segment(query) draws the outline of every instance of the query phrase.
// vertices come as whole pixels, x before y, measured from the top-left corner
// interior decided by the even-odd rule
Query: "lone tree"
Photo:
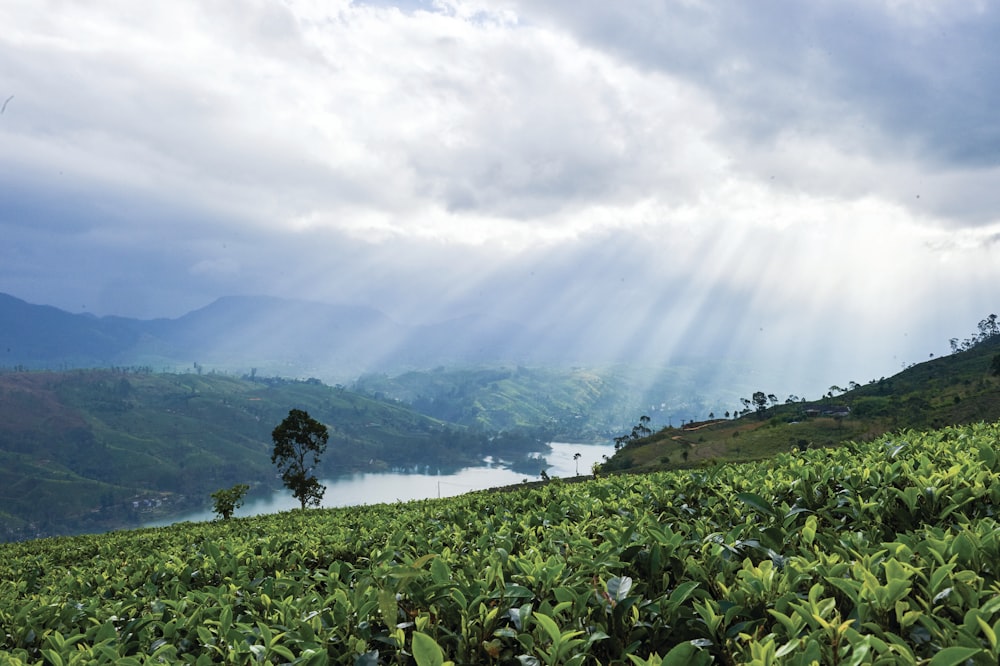
[[[752,404],[755,408],[759,419],[763,420],[768,404],[768,395],[761,391],[755,391],[752,396]]]
[[[221,519],[226,520],[231,518],[235,510],[243,505],[244,497],[249,489],[249,485],[245,484],[237,484],[231,488],[218,490],[210,495],[214,502],[214,511]]]
[[[326,426],[312,418],[304,410],[292,409],[287,416],[272,432],[274,447],[271,459],[277,466],[284,484],[300,502],[303,510],[308,505],[319,506],[326,489],[312,473],[318,464],[320,455],[325,451],[329,435]]]

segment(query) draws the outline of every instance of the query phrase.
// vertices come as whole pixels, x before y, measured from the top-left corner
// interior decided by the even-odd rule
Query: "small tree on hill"
[[[763,391],[755,391],[752,396],[752,404],[756,410],[759,419],[763,419],[768,405],[768,397]]]
[[[218,490],[210,495],[214,502],[214,511],[221,519],[226,520],[230,519],[236,509],[242,506],[245,495],[249,489],[249,485],[245,484],[237,484],[231,488]]]
[[[319,483],[313,472],[318,464],[320,456],[325,452],[329,435],[326,426],[312,418],[304,410],[292,409],[287,416],[272,432],[274,447],[271,460],[277,466],[284,484],[300,502],[302,510],[308,505],[319,506],[325,491],[325,486]]]

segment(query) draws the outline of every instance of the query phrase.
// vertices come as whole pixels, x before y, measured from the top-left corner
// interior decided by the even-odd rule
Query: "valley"
[[[0,371],[0,447],[6,544],[0,544],[0,619],[6,627],[0,648],[23,663],[267,660],[291,663],[490,663],[793,664],[827,663],[988,664],[1000,657],[993,637],[1000,625],[996,589],[997,428],[1000,421],[1000,335],[983,333],[942,357],[915,364],[890,377],[832,386],[821,399],[779,398],[765,384],[733,383],[713,402],[696,395],[732,365],[692,364],[672,368],[472,366],[364,374],[351,385],[209,371],[158,374],[147,367]],[[267,515],[173,523],[218,487],[250,482],[260,498],[278,489],[268,458],[270,430],[291,406],[305,409],[329,425],[331,445],[318,471],[322,474],[464,468],[502,459],[539,475],[507,486],[434,499],[350,502],[351,506],[307,510],[275,505]],[[579,443],[613,439],[615,452],[580,476],[578,454],[563,451],[565,476],[547,473],[539,461],[557,436]]]

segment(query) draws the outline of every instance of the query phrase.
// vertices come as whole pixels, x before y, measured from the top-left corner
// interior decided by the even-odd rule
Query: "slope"
[[[0,501],[3,507],[0,524],[7,538],[97,530],[133,525],[153,514],[170,515],[205,505],[209,492],[240,482],[250,483],[259,491],[278,486],[270,460],[271,431],[293,407],[305,409],[331,429],[330,444],[317,473],[326,476],[361,470],[380,470],[424,464],[449,468],[478,463],[487,453],[499,454],[486,436],[430,418],[398,404],[375,400],[342,388],[330,387],[316,381],[250,380],[214,374],[159,374],[117,370],[93,370],[61,372],[0,372]]]
[[[697,420],[680,427],[665,428],[644,438],[622,438],[622,447],[605,466],[605,471],[625,470],[644,471],[699,465],[709,461],[761,459],[782,452],[835,445],[850,440],[868,441],[890,431],[931,429],[1000,419],[1000,376],[996,372],[1000,348],[1000,335],[992,335],[962,351],[910,366],[894,376],[870,381],[866,384],[849,383],[847,391],[834,386],[822,400],[769,405],[760,410],[748,409],[730,419]]]
[[[435,500],[327,510],[295,511],[243,519],[0,545],[0,651],[17,663],[62,663],[517,664],[853,664],[994,665],[1000,662],[1000,524],[1000,461],[995,450],[1000,426],[980,424],[830,449],[780,455],[770,460],[699,471],[628,475]]]
[[[386,397],[400,401],[434,417],[474,427],[495,430],[524,427],[543,427],[549,429],[556,439],[566,441],[609,440],[642,413],[650,413],[655,423],[664,425],[691,419],[735,401],[759,379],[745,364],[731,361],[704,359],[677,360],[668,366],[620,364],[586,367],[482,365],[407,372],[399,375],[365,374],[353,384],[353,388],[368,395]]]

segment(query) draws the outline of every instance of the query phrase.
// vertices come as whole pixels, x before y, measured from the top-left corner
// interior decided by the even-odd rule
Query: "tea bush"
[[[308,511],[135,531],[0,545],[0,664],[142,663],[460,664],[927,664],[937,666],[1000,664],[1000,530],[995,516],[1000,505],[999,425],[981,424],[932,432],[903,432],[869,443],[782,455],[766,462],[631,476],[407,503]]]

